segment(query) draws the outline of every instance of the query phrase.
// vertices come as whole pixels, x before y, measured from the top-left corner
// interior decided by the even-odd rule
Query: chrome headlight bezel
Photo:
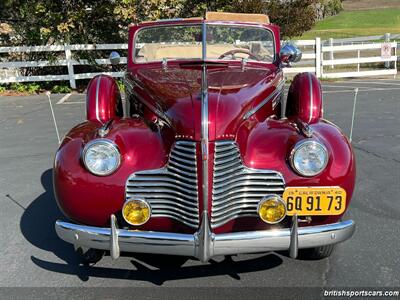
[[[93,140],[86,144],[82,152],[82,161],[86,169],[91,173],[98,176],[106,176],[110,175],[116,171],[119,167],[121,163],[121,155],[119,150],[117,146],[113,141],[106,139],[95,139],[97,140]],[[97,145],[102,145],[107,147],[112,151],[113,151],[117,154],[116,157],[117,158],[116,163],[113,167],[105,172],[100,172],[93,169],[88,165],[86,157],[87,154],[90,149],[96,146]]]
[[[292,169],[298,174],[305,177],[311,177],[316,176],[320,174],[326,169],[329,159],[329,154],[326,147],[320,142],[315,140],[310,140],[306,139],[299,142],[295,145],[290,154],[290,158],[289,158]],[[295,160],[295,156],[298,151],[304,147],[309,146],[309,145],[320,148],[324,154],[324,159],[325,157],[323,164],[318,171],[312,172],[304,172],[306,171],[300,169],[296,164]]]

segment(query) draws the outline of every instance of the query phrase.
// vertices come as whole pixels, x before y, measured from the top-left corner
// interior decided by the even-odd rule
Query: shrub
[[[117,80],[117,83],[120,91],[122,94],[125,90],[125,86],[122,80]]]
[[[32,94],[40,92],[41,88],[41,86],[39,84],[35,83],[31,83],[26,86],[26,91],[31,94]]]
[[[19,83],[13,83],[10,85],[10,89],[21,93],[27,93],[32,94],[40,92],[41,88],[40,84],[36,83],[25,84]]]
[[[61,93],[59,94],[65,93],[69,93],[71,92],[71,88],[69,86],[65,85],[54,85],[51,90],[53,94],[54,93]]]
[[[26,86],[24,84],[18,83],[13,83],[10,85],[10,89],[18,92],[23,93],[27,92]]]
[[[2,86],[0,86],[0,93],[2,93],[6,91],[6,87]]]

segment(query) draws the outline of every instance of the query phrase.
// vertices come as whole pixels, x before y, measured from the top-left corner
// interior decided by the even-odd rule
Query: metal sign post
[[[51,101],[50,94],[50,92],[46,92],[46,94],[48,98],[49,103],[52,116],[56,132],[59,145],[61,142],[60,137],[57,124],[56,121],[56,120],[53,108]]]
[[[357,97],[358,91],[360,89],[356,88],[354,91],[354,97],[353,108],[352,117],[350,133],[349,138],[351,144],[352,141],[353,129],[354,125],[355,113]]]
[[[391,57],[391,50],[390,37],[390,33],[386,33],[385,36],[385,41],[386,42],[382,43],[381,52],[381,58],[384,59],[390,59]],[[390,68],[390,62],[388,61],[386,62],[385,63],[385,68],[388,69]]]

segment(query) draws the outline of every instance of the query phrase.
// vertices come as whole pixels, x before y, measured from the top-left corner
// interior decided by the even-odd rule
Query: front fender
[[[356,168],[354,154],[348,140],[336,126],[324,120],[321,120],[309,126],[314,134],[311,138],[318,140],[326,146],[329,154],[329,160],[326,169],[318,175],[313,177],[303,177],[294,172],[290,165],[289,159],[290,153],[297,142],[307,138],[298,131],[292,122],[286,119],[278,120],[270,119],[265,122],[259,123],[249,123],[241,127],[238,133],[238,142],[243,158],[244,164],[251,168],[276,170],[282,173],[287,187],[292,186],[339,186],[345,189],[347,194],[347,208],[350,203],[355,183]],[[323,220],[323,223],[329,223],[338,221],[342,215],[325,218],[314,218]]]
[[[290,119],[298,119],[305,123],[312,124],[318,122],[323,116],[323,102],[321,84],[317,77],[311,73],[300,73],[294,77],[293,81],[289,89],[286,107],[286,116]]]
[[[123,111],[120,93],[118,86],[115,79],[107,75],[102,74],[94,77],[89,83],[87,88],[86,107],[86,116],[88,121],[99,122],[104,124],[111,119],[118,117],[123,117]]]
[[[141,119],[122,119],[113,121],[108,134],[104,138],[111,140],[117,145],[121,153],[121,165],[114,173],[108,176],[97,176],[90,173],[82,163],[81,154],[85,144],[97,138],[96,132],[100,125],[95,122],[85,122],[72,129],[66,136],[56,154],[54,165],[53,179],[55,195],[60,208],[67,217],[79,223],[95,226],[103,226],[108,225],[110,215],[118,212],[123,206],[125,199],[125,184],[128,177],[135,171],[160,168],[165,164],[170,145],[163,139],[158,131],[152,131]]]

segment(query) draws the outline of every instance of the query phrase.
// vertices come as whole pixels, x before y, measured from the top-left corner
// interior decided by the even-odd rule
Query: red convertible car
[[[54,190],[59,207],[71,221],[56,221],[55,228],[58,236],[73,245],[85,262],[97,262],[107,250],[113,259],[118,258],[121,252],[134,252],[189,256],[205,262],[214,256],[285,250],[294,258],[301,256],[311,259],[320,259],[330,255],[335,245],[351,237],[355,229],[354,221],[341,219],[349,206],[355,183],[355,158],[348,140],[337,126],[324,119],[321,85],[312,73],[299,73],[291,83],[287,98],[283,98],[285,81],[282,69],[301,59],[301,52],[290,43],[281,47],[279,27],[270,23],[266,15],[215,13],[207,13],[206,18],[178,19],[143,23],[130,26],[126,76],[124,80],[126,96],[124,106],[116,81],[105,74],[93,78],[87,88],[86,121],[73,128],[65,137],[56,154],[54,166]],[[114,52],[110,55],[111,64],[119,63],[119,54]]]

